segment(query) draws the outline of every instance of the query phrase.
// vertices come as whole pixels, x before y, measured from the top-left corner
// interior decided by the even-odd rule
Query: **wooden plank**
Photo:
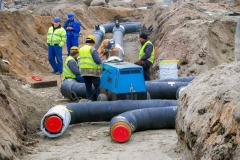
[[[73,102],[73,100],[68,99],[64,98],[62,99],[57,99],[53,100],[57,103],[66,102]]]
[[[31,83],[31,88],[42,88],[53,87],[57,86],[57,80],[52,80],[48,81],[43,81]]]

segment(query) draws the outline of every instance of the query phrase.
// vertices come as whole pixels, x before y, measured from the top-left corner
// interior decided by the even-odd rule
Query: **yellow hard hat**
[[[76,46],[72,46],[70,50],[71,53],[75,52],[79,52],[78,47]]]
[[[92,35],[88,35],[87,39],[90,39],[94,41],[95,42],[96,42],[95,37]]]

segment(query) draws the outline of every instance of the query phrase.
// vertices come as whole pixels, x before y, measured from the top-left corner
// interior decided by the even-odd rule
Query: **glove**
[[[109,49],[107,47],[105,50],[105,53],[109,53]]]
[[[136,64],[142,65],[145,63],[143,61],[139,61],[135,63],[138,63]]]

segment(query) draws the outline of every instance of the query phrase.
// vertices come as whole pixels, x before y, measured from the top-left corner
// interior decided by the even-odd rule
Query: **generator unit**
[[[150,99],[150,97],[146,90],[144,75],[142,67],[128,62],[108,62],[102,64],[101,69],[102,73],[100,79],[101,79],[100,86],[100,93],[98,96],[98,101],[105,101],[110,100],[108,101],[121,100],[143,100]]]

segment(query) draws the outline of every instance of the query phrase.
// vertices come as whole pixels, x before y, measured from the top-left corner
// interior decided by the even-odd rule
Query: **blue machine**
[[[143,100],[148,99],[145,83],[143,71],[142,67],[128,62],[106,62],[108,63],[103,63],[102,66],[101,70],[102,70],[100,86],[100,93],[98,97],[98,101],[113,100]]]

